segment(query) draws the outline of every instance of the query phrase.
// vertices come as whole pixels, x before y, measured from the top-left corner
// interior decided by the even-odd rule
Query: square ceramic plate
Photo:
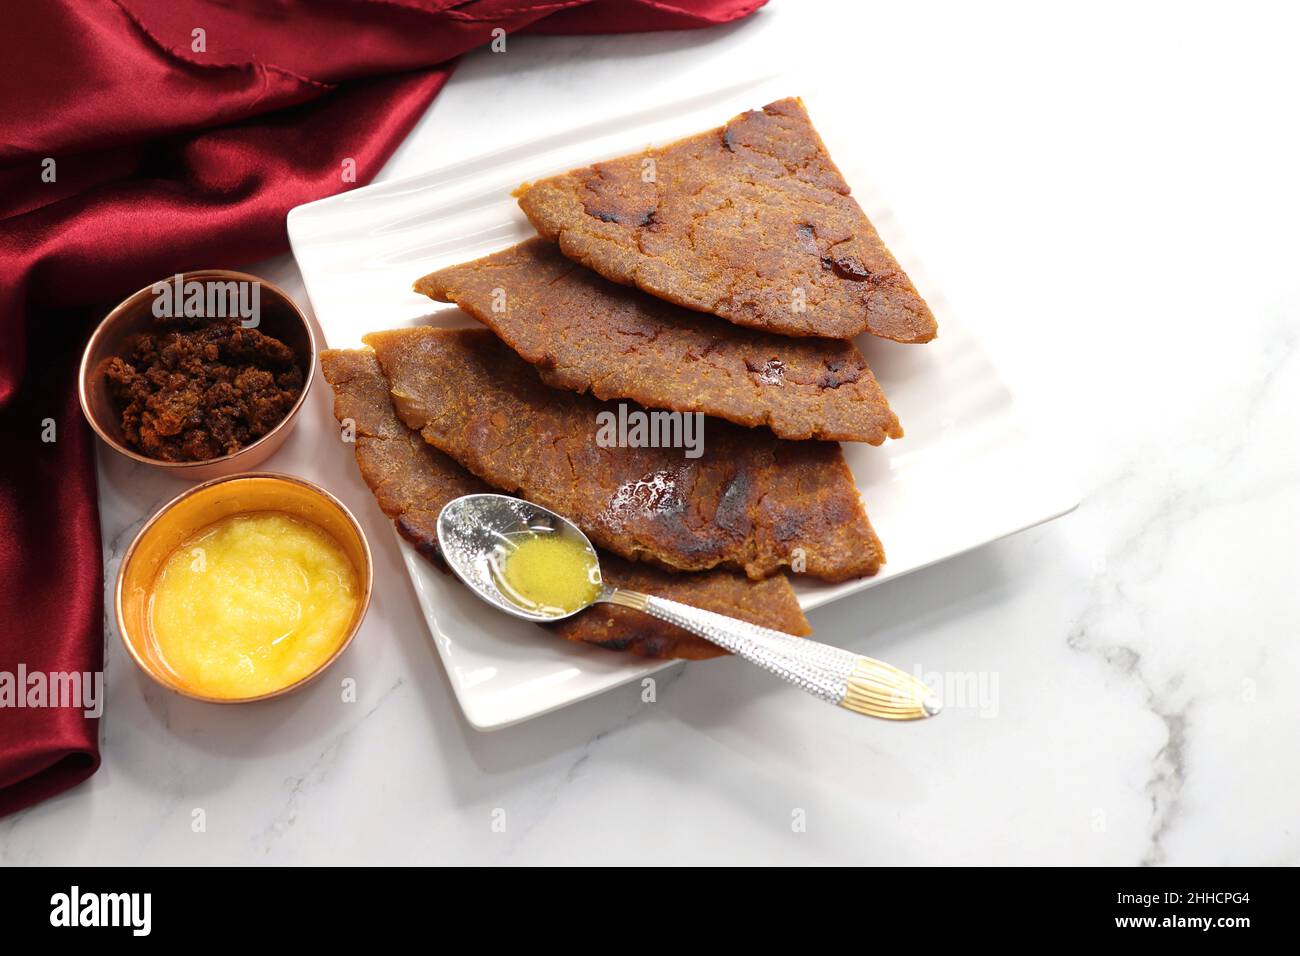
[[[418,324],[463,325],[473,321],[454,307],[440,305],[410,291],[413,280],[438,268],[486,255],[534,234],[510,194],[518,184],[720,125],[735,114],[789,95],[801,95],[833,157],[893,252],[932,304],[938,295],[915,252],[890,234],[888,209],[861,190],[870,188],[870,159],[853,140],[861,119],[833,96],[779,77],[766,77],[635,111],[622,108],[588,125],[504,148],[410,178],[380,183],[298,207],[288,217],[289,235],[314,311],[330,347],[357,347],[366,332]],[[802,581],[795,585],[803,608],[812,609],[1064,514],[1077,505],[1077,498],[1020,428],[1009,394],[977,343],[956,318],[936,310],[941,335],[926,346],[906,346],[862,336],[861,347],[905,429],[906,438],[877,447],[845,444],[847,459],[889,560],[876,578],[833,585]],[[534,626],[508,618],[483,604],[453,579],[435,570],[406,542],[397,537],[416,593],[459,701],[470,723],[482,730],[500,728],[583,699],[668,666],[555,639]]]

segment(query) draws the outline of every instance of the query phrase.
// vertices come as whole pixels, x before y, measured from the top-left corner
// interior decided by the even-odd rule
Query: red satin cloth
[[[0,672],[96,672],[103,661],[103,585],[92,437],[79,412],[74,374],[85,339],[107,306],[160,277],[195,268],[239,265],[286,249],[285,214],[295,205],[343,190],[342,161],[353,158],[359,183],[373,177],[448,79],[453,57],[491,40],[493,32],[595,33],[698,28],[740,19],[766,0],[461,0],[244,0],[45,0],[11,5],[0,38],[0,463]],[[0,708],[0,816],[27,806],[88,778],[99,765],[97,722],[77,708]],[[54,160],[55,182],[42,181],[46,158]],[[195,50],[195,28],[202,28],[205,50]]]

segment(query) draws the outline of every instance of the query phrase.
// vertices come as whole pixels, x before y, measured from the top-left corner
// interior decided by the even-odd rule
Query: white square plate
[[[288,217],[289,238],[318,321],[330,347],[357,347],[369,331],[420,324],[463,325],[470,319],[454,307],[436,304],[410,290],[415,279],[435,269],[488,254],[534,234],[510,193],[518,184],[720,125],[735,114],[789,95],[801,95],[832,156],[892,251],[933,306],[938,296],[915,252],[890,234],[888,210],[870,192],[870,158],[845,140],[862,121],[850,102],[779,77],[766,77],[594,121],[588,125],[508,147],[406,179],[383,182],[298,207]],[[864,336],[858,340],[907,434],[878,448],[846,443],[845,452],[872,521],[886,548],[888,563],[877,577],[835,585],[800,580],[795,587],[806,611],[1067,513],[1078,499],[1017,422],[1010,394],[972,336],[951,316],[936,310],[941,335],[926,346],[905,346]],[[556,639],[531,625],[495,612],[397,538],[416,592],[459,702],[471,724],[482,730],[500,728],[583,699],[668,666]]]

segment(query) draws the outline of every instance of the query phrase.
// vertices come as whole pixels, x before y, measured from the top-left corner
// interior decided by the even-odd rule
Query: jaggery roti
[[[439,512],[447,502],[464,495],[494,490],[422,439],[420,435],[403,424],[394,411],[389,394],[389,386],[372,351],[326,349],[320,353],[322,371],[335,393],[334,412],[336,419],[351,430],[355,456],[362,478],[371,490],[385,515],[393,520],[399,532],[424,555],[439,562],[436,527]]]
[[[616,282],[638,287],[658,297],[742,325],[787,335],[848,338],[864,331],[904,343],[926,342],[937,334],[932,313],[853,197],[798,99],[790,97],[742,114],[721,127],[662,147],[600,163],[519,187],[516,193],[521,208],[542,236],[557,242],[565,255]]]
[[[720,567],[743,569],[754,580],[789,567],[832,582],[876,573],[883,561],[883,550],[868,520],[839,446],[831,442],[781,440],[769,433],[706,417],[701,457],[687,458],[684,448],[608,446],[599,440],[600,415],[619,416],[617,405],[545,386],[535,371],[487,329],[443,329],[424,327],[374,333],[364,339],[376,352],[400,418],[432,444],[491,485],[543,505],[573,520],[598,545],[632,561],[649,561],[669,569],[697,571]]]
[[[454,497],[490,489],[400,421],[389,397],[389,386],[372,351],[327,349],[321,353],[322,369],[335,394],[335,418],[353,428],[355,456],[362,476],[386,515],[393,519],[400,533],[428,558],[437,560],[436,518],[443,505]],[[812,632],[784,575],[755,582],[738,573],[721,571],[692,575],[677,575],[601,553],[602,574],[611,584],[660,595],[799,636]],[[599,605],[549,628],[565,638],[653,658],[703,659],[723,654],[722,649],[679,628],[642,613],[611,605]]]
[[[626,398],[648,407],[709,414],[745,426],[769,426],[777,436],[789,439],[855,440],[876,444],[903,434],[863,355],[850,340],[784,337],[729,324],[612,282],[564,257],[555,244],[537,237],[485,258],[440,270],[416,281],[415,290],[440,301],[453,302],[489,327],[537,371],[549,386],[591,393],[601,400]]]

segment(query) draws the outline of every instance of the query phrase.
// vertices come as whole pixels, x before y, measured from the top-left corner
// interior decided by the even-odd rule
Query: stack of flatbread
[[[606,580],[800,635],[811,633],[786,576],[789,571],[835,582],[876,573],[885,559],[837,441],[880,443],[903,432],[852,337],[864,332],[906,343],[929,342],[937,331],[930,311],[855,201],[797,98],[740,115],[718,130],[520,187],[515,196],[539,236],[477,261],[447,268],[418,279],[414,289],[439,301],[455,303],[486,328],[413,328],[372,333],[364,351],[326,350],[321,357],[339,420],[356,423],[356,461],[384,511],[421,552],[436,559],[436,518],[444,503],[464,493],[495,490],[527,498],[573,519],[600,550]],[[563,637],[653,657],[709,657],[722,651],[664,622],[621,608],[600,604],[556,626]],[[699,446],[601,438],[611,421],[651,421],[650,434],[687,434],[681,416],[697,415],[704,428]]]

